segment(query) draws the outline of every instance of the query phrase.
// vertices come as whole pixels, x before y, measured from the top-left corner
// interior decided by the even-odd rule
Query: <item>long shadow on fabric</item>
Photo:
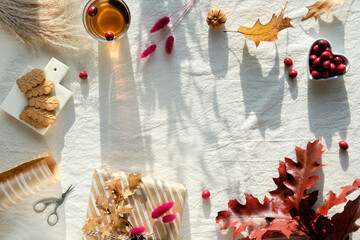
[[[330,148],[332,143],[332,137],[334,133],[339,132],[342,138],[346,139],[348,125],[349,126],[351,119],[347,93],[343,78],[329,81],[308,81],[308,109],[310,130],[314,133],[315,137],[324,137],[327,147]]]
[[[278,51],[276,52],[276,56],[274,60],[274,65],[266,78],[263,75],[261,66],[258,60],[255,56],[250,55],[247,45],[245,44],[243,51],[243,58],[240,67],[240,77],[245,107],[245,116],[247,119],[252,111],[256,115],[258,123],[258,127],[263,137],[265,137],[265,133],[267,129],[274,129],[279,128],[281,121],[281,112],[283,99],[284,83],[283,77],[279,77],[280,73],[279,66],[279,60]]]
[[[208,48],[210,65],[213,75],[217,77],[218,78],[224,78],[226,75],[228,71],[229,54],[228,45],[228,35],[221,30],[217,29],[209,29],[208,40]]]
[[[100,117],[100,126],[101,154],[102,164],[107,164],[120,170],[144,172],[146,170],[145,161],[148,154],[144,148],[144,142],[140,120],[137,97],[137,92],[135,83],[128,38],[126,37],[112,44],[99,43],[99,53],[104,53],[99,55],[99,75]]]

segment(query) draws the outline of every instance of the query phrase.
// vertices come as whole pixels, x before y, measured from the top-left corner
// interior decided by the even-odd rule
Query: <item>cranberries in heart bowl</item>
[[[308,75],[310,80],[319,81],[330,80],[335,79],[345,74],[349,71],[350,65],[348,59],[344,56],[340,54],[333,53],[333,50],[331,44],[328,40],[324,39],[317,39],[312,45],[309,51],[308,62]]]

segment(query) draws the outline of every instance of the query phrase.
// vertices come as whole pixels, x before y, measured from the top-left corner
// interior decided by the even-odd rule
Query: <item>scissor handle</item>
[[[47,200],[43,200],[36,203],[35,203],[34,207],[34,211],[38,213],[40,213],[44,211],[48,206],[54,203],[54,199],[51,199]]]
[[[59,219],[58,215],[56,211],[56,208],[55,211],[49,215],[47,219],[47,223],[51,226],[52,226],[56,225]],[[53,216],[56,216],[52,218],[56,218],[52,221],[49,219]]]

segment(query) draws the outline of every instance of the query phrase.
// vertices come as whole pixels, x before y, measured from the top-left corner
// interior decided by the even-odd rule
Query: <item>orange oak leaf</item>
[[[261,41],[276,41],[278,38],[278,33],[282,30],[291,27],[293,27],[291,23],[290,24],[291,19],[289,18],[284,18],[285,11],[287,7],[287,2],[285,6],[282,10],[279,16],[275,15],[274,13],[270,21],[265,25],[261,24],[259,18],[252,28],[250,28],[243,26],[241,26],[236,30],[241,33],[247,38],[255,42],[256,46],[258,46],[259,45]]]
[[[317,2],[312,5],[308,6],[307,5],[308,11],[308,12],[305,17],[303,17],[301,21],[304,21],[313,17],[314,17],[316,21],[322,13],[325,12],[326,12],[326,17],[328,17],[332,9],[335,5],[342,5],[344,4],[344,0],[318,0]]]

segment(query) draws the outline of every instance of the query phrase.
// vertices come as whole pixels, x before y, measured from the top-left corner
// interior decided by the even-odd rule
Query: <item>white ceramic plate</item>
[[[45,72],[45,77],[52,80],[56,85],[51,93],[57,97],[60,104],[58,108],[55,112],[57,116],[58,116],[68,101],[72,96],[72,92],[64,87],[60,83],[63,79],[69,70],[70,68],[53,57],[46,66],[44,70]],[[14,86],[11,90],[5,99],[0,108],[24,124],[40,134],[45,135],[51,125],[44,129],[37,129],[23,121],[19,119],[19,117],[24,107],[28,105],[28,100],[25,95],[25,94],[21,92],[16,82]],[[22,74],[23,75],[32,70],[34,67],[27,66]]]
[[[334,51],[332,45],[330,41],[324,38],[320,38],[322,39],[317,39],[311,46],[309,50],[308,57],[307,61],[308,61],[307,67],[308,77],[310,80],[315,81],[326,81],[336,79],[343,76],[349,71],[350,67],[350,63],[346,56],[342,55],[343,54],[334,53]],[[329,46],[331,50],[331,54],[334,56],[338,56],[342,58],[343,60],[343,62],[346,66],[346,70],[344,74],[334,76],[327,78],[320,78],[316,79],[312,77],[310,70],[310,65],[309,61],[313,47],[317,44],[319,40],[320,40],[323,39],[327,41]]]

